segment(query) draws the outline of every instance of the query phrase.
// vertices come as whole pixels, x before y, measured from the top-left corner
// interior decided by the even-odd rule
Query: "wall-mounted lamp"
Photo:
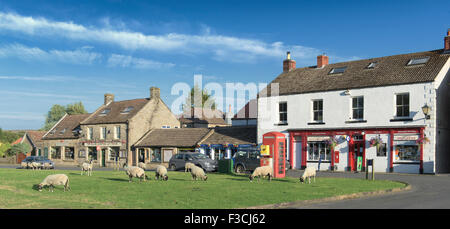
[[[350,91],[348,89],[343,92],[345,96],[346,95],[350,95]]]
[[[425,116],[425,119],[430,119],[430,115],[429,114],[431,109],[426,103],[422,108],[422,110]]]

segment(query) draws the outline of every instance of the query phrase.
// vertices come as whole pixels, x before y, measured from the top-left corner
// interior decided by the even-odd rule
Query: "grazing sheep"
[[[82,162],[81,169],[81,175],[83,175],[83,172],[87,173],[88,176],[92,176],[93,166],[93,160],[92,160],[88,163],[84,162],[83,164]]]
[[[268,177],[269,181],[271,181],[273,176],[272,167],[270,166],[259,166],[261,167],[257,167],[249,177],[249,178],[252,183],[252,180],[256,177],[258,177],[258,181],[260,181],[261,177],[269,176]]]
[[[21,168],[26,169],[28,168],[28,162],[26,162],[22,161],[21,164]]]
[[[185,173],[191,170],[191,168],[195,166],[193,163],[188,162],[186,163],[185,164]]]
[[[166,181],[168,180],[167,170],[165,166],[159,165],[156,168],[155,175],[155,179],[158,180],[160,179],[158,178],[161,178]]]
[[[144,181],[149,178],[145,175],[145,171],[141,168],[134,166],[130,166],[132,167],[124,166],[126,173],[129,177],[129,182],[132,182],[132,179],[133,177],[140,178],[140,183],[144,178]]]
[[[69,184],[69,179],[67,175],[63,174],[54,174],[52,175],[48,175],[38,186],[38,190],[41,191],[44,186],[50,186],[49,191],[53,192],[55,184],[56,185],[64,185],[64,193],[66,190],[71,190]]]
[[[310,185],[311,182],[311,175],[314,179],[314,183],[315,182],[316,170],[314,167],[307,167],[302,175],[299,179],[301,183],[305,182],[305,180],[307,177]]]
[[[45,162],[43,166],[44,169],[50,169],[51,167],[50,163],[46,162]]]
[[[198,177],[199,178],[205,181],[208,179],[206,178],[208,178],[203,169],[197,166],[193,166],[190,171],[191,173],[193,181],[195,179],[196,181]]]
[[[31,162],[30,165],[30,167],[34,170],[39,169],[37,170],[41,169],[41,163],[35,162]]]
[[[146,168],[146,164],[142,162],[139,162],[138,165],[138,167],[143,169],[144,171]]]

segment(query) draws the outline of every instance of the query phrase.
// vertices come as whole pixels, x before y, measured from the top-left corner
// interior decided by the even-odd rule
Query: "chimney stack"
[[[296,62],[293,60],[291,60],[290,53],[290,52],[289,50],[287,53],[287,59],[283,61],[283,72],[288,72],[295,69],[296,67]]]
[[[104,94],[104,105],[106,105],[114,101],[114,94],[113,94],[108,93]]]
[[[444,51],[446,52],[450,52],[450,27],[447,32],[447,36],[444,39]]]
[[[156,87],[151,87],[150,90],[150,99],[159,98],[160,98],[160,89]]]
[[[323,68],[325,66],[329,64],[329,58],[330,57],[326,56],[326,54],[322,54],[322,55],[317,56],[317,68]]]

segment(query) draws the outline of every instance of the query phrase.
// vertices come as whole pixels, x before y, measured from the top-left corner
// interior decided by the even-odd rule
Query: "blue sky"
[[[286,51],[290,50],[299,67],[314,65],[318,54],[327,53],[332,63],[358,59],[437,49],[443,48],[443,38],[450,25],[450,1],[310,1],[197,1],[123,1],[117,0],[75,1],[0,1],[0,129],[37,129],[43,125],[46,113],[53,104],[66,104],[81,101],[90,113],[103,103],[103,93],[114,93],[117,100],[149,97],[149,86],[161,87],[161,96],[169,106],[179,96],[171,94],[171,87],[179,81],[193,85],[193,74],[203,74],[203,83],[216,82],[268,83],[282,71],[282,63]]]

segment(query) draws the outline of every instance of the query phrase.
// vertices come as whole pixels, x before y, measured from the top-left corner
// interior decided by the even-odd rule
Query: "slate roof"
[[[230,127],[216,127],[212,130],[215,131],[209,137],[199,143],[202,144],[257,144],[257,130],[255,126],[232,126]]]
[[[45,135],[46,131],[41,131],[29,130],[31,131],[26,131],[26,135],[31,139],[32,144],[36,145],[38,143],[42,142],[42,137]]]
[[[44,140],[57,139],[74,139],[79,138],[72,131],[78,127],[79,127],[80,123],[81,122],[87,118],[90,114],[79,114],[75,115],[65,115],[51,130],[46,133],[42,139]]]
[[[143,138],[137,142],[134,146],[137,147],[192,147],[196,146],[198,142],[208,134],[212,130],[207,128],[174,128],[172,129],[154,129],[145,134]]]
[[[295,69],[291,71],[282,73],[271,82],[274,83],[279,83],[279,95],[283,95],[307,93],[360,88],[385,86],[429,82],[434,81],[443,66],[449,58],[450,54],[444,54],[443,49],[437,50],[397,55],[330,64],[322,68],[317,68],[316,66],[300,68]],[[430,57],[428,62],[424,64],[412,66],[407,66],[407,63],[413,58],[426,57]],[[338,74],[329,74],[332,68],[347,67],[344,73]],[[262,90],[258,96],[270,95],[270,84],[268,87]],[[369,69],[366,67],[373,62],[377,62],[375,68]]]
[[[150,100],[149,98],[144,98],[142,99],[138,99],[119,101],[114,101],[105,106],[103,105],[95,112],[88,118],[80,124],[103,124],[122,123],[126,123],[130,119],[144,107]],[[134,107],[129,113],[122,112],[129,107]],[[106,109],[110,109],[109,114],[100,114]]]

